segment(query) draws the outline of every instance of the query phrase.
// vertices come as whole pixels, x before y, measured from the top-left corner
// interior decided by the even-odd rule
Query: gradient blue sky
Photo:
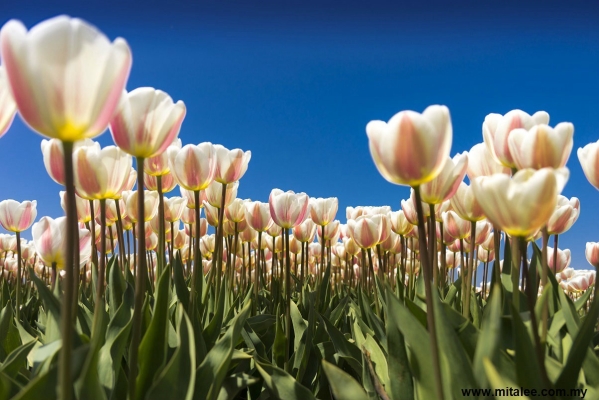
[[[253,151],[250,166],[240,184],[239,197],[266,201],[272,187],[305,192],[312,197],[339,197],[339,219],[345,223],[345,206],[389,205],[396,211],[409,189],[386,183],[371,161],[364,127],[372,119],[388,120],[394,113],[406,109],[421,111],[430,104],[445,104],[450,108],[454,131],[452,155],[482,141],[481,124],[488,112],[504,113],[517,107],[531,113],[543,109],[551,114],[551,125],[567,120],[575,124],[575,146],[568,165],[572,175],[563,195],[580,197],[582,210],[580,219],[561,240],[560,248],[571,248],[575,268],[589,268],[584,256],[585,241],[599,241],[598,192],[586,181],[576,155],[576,149],[599,138],[599,7],[584,1],[506,1],[398,2],[312,1],[161,1],[117,2],[4,1],[0,7],[0,23],[16,17],[30,27],[42,20],[62,13],[82,18],[97,26],[111,38],[124,37],[132,48],[134,61],[127,89],[151,85],[186,103],[188,111],[180,136],[184,143],[212,142]],[[61,216],[58,187],[45,173],[39,145],[42,138],[28,129],[18,117],[6,136],[0,140],[0,198],[38,199],[38,216]],[[104,145],[113,144],[109,132],[97,139]]]

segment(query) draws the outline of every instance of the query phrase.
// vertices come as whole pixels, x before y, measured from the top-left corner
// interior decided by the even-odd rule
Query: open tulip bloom
[[[581,215],[580,199],[561,195],[571,172],[566,168],[574,143],[574,125],[563,122],[550,127],[548,113],[513,110],[505,114],[488,114],[482,123],[482,143],[452,157],[453,127],[448,107],[434,104],[422,112],[400,111],[386,121],[374,120],[366,124],[367,148],[380,175],[391,184],[411,187],[410,197],[380,206],[346,207],[344,221],[338,217],[339,199],[273,189],[265,202],[240,198],[253,152],[210,143],[188,144],[178,137],[188,110],[182,100],[175,101],[165,92],[148,86],[126,91],[133,56],[125,39],[109,39],[95,27],[79,19],[59,15],[29,29],[12,19],[0,30],[0,137],[7,133],[17,112],[27,125],[43,136],[40,155],[49,178],[64,188],[57,198],[66,216],[37,218],[37,201],[0,200],[0,225],[10,234],[0,234],[0,388],[0,393],[18,397],[44,396],[69,400],[100,397],[137,399],[152,398],[280,398],[311,400],[323,396],[329,398],[450,399],[467,389],[495,389],[512,385],[555,391],[567,388],[594,388],[599,382],[593,336],[599,312],[599,285],[595,271],[571,268],[574,250],[558,248],[560,235],[566,235]],[[578,149],[578,159],[589,182],[599,190],[599,141]],[[599,268],[599,243],[587,242],[585,256],[594,269]],[[115,145],[102,147],[92,139],[108,129]],[[164,197],[178,186],[178,196]],[[31,227],[32,241],[23,238]]]

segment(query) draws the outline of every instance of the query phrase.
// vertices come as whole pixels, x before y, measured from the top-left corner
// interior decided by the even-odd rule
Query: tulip
[[[212,206],[220,209],[224,205],[225,209],[236,197],[239,184],[240,183],[236,182],[224,185],[226,187],[226,191],[225,198],[222,197],[224,192],[223,188],[223,184],[213,181],[208,187],[205,192],[207,202]]]
[[[449,211],[442,214],[443,223],[443,227],[447,232],[449,236],[455,239],[464,239],[470,235],[470,222],[466,220],[461,218],[458,214],[453,211]]]
[[[116,199],[121,197],[122,190],[128,181],[130,171],[132,163],[132,158],[115,146],[108,146],[102,149],[96,146],[91,146],[87,147],[80,147],[76,149],[73,156],[75,163],[75,183],[77,194],[81,197],[89,200]]]
[[[466,220],[475,222],[485,218],[483,211],[483,209],[473,191],[473,186],[470,186],[463,182],[462,182],[455,194],[450,200],[451,206],[460,217]]]
[[[44,165],[49,176],[57,183],[61,185],[65,185],[64,164],[63,145],[61,141],[57,139],[53,139],[49,140],[43,139],[41,143],[41,148],[43,157]],[[100,144],[89,139],[85,139],[74,144],[74,149],[87,146],[92,146],[100,150]]]
[[[332,222],[335,218],[338,208],[338,200],[335,196],[331,198],[309,198],[310,214],[311,218],[316,224],[321,226],[325,226]]]
[[[413,225],[407,219],[403,210],[398,211],[390,213],[391,230],[396,233],[400,235],[405,235],[409,233],[413,229]]]
[[[82,198],[76,195],[76,205],[78,220],[81,223],[86,223],[91,221],[91,217],[92,213],[90,201]],[[61,206],[65,213],[67,212],[65,201],[66,195],[66,191],[60,191]],[[93,207],[94,208],[93,213],[97,215],[99,205],[98,201],[92,201]]]
[[[66,245],[65,241],[66,235],[66,217],[61,217],[54,219],[47,217],[43,217],[37,223],[33,224],[32,231],[33,240],[38,255],[47,265],[51,265],[55,264],[56,268],[60,270],[65,268],[65,256]],[[80,264],[84,264],[88,262],[91,256],[91,235],[88,229],[79,229]]]
[[[432,180],[421,185],[420,189],[423,202],[430,204],[439,204],[451,198],[458,189],[466,173],[468,165],[468,157],[467,153],[457,154],[453,159],[448,157],[438,176]]]
[[[597,269],[599,269],[599,243],[597,242],[588,242],[586,243],[585,254],[586,258],[589,263]]]
[[[571,253],[569,249],[562,250],[560,249],[554,248],[547,246],[547,259],[548,267],[552,270],[554,274],[568,268],[571,262]]]
[[[8,130],[11,125],[13,120],[16,113],[16,104],[10,92],[10,88],[7,80],[4,67],[0,65],[0,137],[4,135]]]
[[[216,160],[216,169],[214,179],[218,182],[224,184],[229,184],[240,180],[247,170],[249,162],[251,158],[251,151],[244,152],[240,149],[227,150],[223,145],[214,145]]]
[[[396,114],[386,123],[382,121],[372,121],[368,123],[366,130],[369,140],[369,146],[371,155],[377,168],[383,177],[392,183],[414,187],[433,180],[441,171],[450,153],[452,138],[452,127],[448,107],[435,105],[427,108],[422,114],[412,111],[403,111]]]
[[[549,124],[549,116],[545,111],[540,111],[532,115],[532,116],[521,110],[512,110],[503,116],[499,114],[490,114],[486,117],[482,127],[484,141],[489,151],[496,160],[496,161],[509,168],[517,168],[509,147],[509,136],[513,130],[521,128],[528,130],[534,126],[540,124]]]
[[[144,199],[143,221],[146,222],[150,221],[157,215],[159,203],[158,192],[154,191],[145,191],[143,198]],[[123,196],[125,201],[125,209],[128,216],[133,223],[137,223],[139,222],[138,218],[141,214],[138,208],[138,203],[139,190],[134,191],[123,192]]]
[[[516,129],[512,130],[508,138],[509,149],[514,163],[518,169],[530,168],[539,169],[547,167],[552,168],[561,168],[565,166],[571,152],[573,145],[573,140],[574,126],[570,123],[560,123],[554,129],[545,124],[536,125],[529,130],[521,129]]]
[[[160,178],[160,186],[163,193],[169,193],[178,185],[173,175],[169,172],[159,177],[150,175],[144,174],[144,185],[146,189],[154,191],[158,191],[158,181]],[[193,198],[193,192],[192,195]]]
[[[169,223],[173,223],[181,219],[181,217],[186,208],[187,204],[187,200],[188,199],[176,196],[174,197],[165,199],[165,218]]]
[[[578,149],[577,153],[579,161],[582,167],[584,173],[587,179],[595,188],[599,189],[599,141],[597,142],[588,144],[584,147]]]
[[[471,181],[480,176],[490,176],[498,173],[507,174],[511,174],[510,169],[497,162],[486,143],[480,143],[473,146],[468,154],[468,161],[467,174],[470,180]]]
[[[565,196],[559,195],[557,200],[557,204],[547,224],[548,235],[558,235],[564,233],[571,228],[571,227],[578,219],[580,211],[580,202],[577,197],[572,197],[569,201]]]
[[[332,239],[339,236],[339,227],[340,223],[337,219],[329,224],[324,226],[318,226],[317,233],[319,241],[323,239],[326,241],[336,242],[337,241]],[[324,234],[322,233],[324,228]]]
[[[147,159],[144,163],[144,170],[145,174],[152,176],[162,176],[167,174],[170,172],[170,168],[168,154],[168,149],[173,148],[179,151],[182,147],[181,139],[177,138],[168,146],[167,150],[153,157]]]
[[[306,243],[311,243],[314,239],[317,230],[317,226],[311,218],[306,218],[302,223],[294,227],[293,230],[294,237],[301,242]]]
[[[214,207],[211,205],[206,201],[204,201],[204,206],[206,213],[206,218],[210,226],[217,227],[219,226],[220,213],[218,208]]]
[[[509,176],[500,174],[475,179],[472,183],[472,190],[477,201],[487,218],[511,236],[516,237],[526,237],[533,234],[545,225],[553,213],[557,200],[557,183],[554,170],[546,168],[536,171],[529,169],[518,171],[511,180]]]
[[[346,207],[346,219],[348,220],[352,219],[356,219],[364,214],[364,207],[360,206],[356,207]]]
[[[272,189],[269,199],[270,213],[274,223],[284,229],[292,228],[300,224],[305,218],[308,210],[309,198],[305,193],[295,193],[291,191],[284,192],[279,189]]]
[[[370,249],[380,242],[381,236],[383,234],[384,224],[381,220],[385,217],[381,215],[377,215],[373,216],[363,216],[359,217],[355,220],[349,220],[347,225],[350,236],[362,249]]]

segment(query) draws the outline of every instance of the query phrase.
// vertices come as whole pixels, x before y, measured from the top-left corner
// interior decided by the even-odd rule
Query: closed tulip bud
[[[313,242],[316,232],[317,226],[311,218],[306,218],[302,223],[294,227],[293,230],[294,237],[302,243],[306,243]]]
[[[450,251],[446,251],[445,256],[445,265],[447,269],[452,269],[460,266],[461,260],[460,254],[455,252]],[[443,253],[439,253],[438,255],[439,261],[439,265],[441,264],[442,254]]]
[[[181,216],[181,220],[185,225],[192,224],[195,222],[195,211],[194,209],[186,208],[183,212]]]
[[[282,236],[277,236],[274,241],[274,248],[273,245],[273,241],[271,240],[267,240],[265,241],[268,248],[271,252],[277,253],[281,253],[284,249],[284,241]]]
[[[386,240],[382,242],[381,243],[381,247],[383,251],[392,253],[393,254],[397,254],[401,253],[401,245],[400,236],[394,232],[390,232],[390,233]]]
[[[245,211],[245,220],[251,228],[259,232],[263,232],[267,230],[272,226],[274,222],[270,215],[270,208],[269,204],[257,201],[249,201],[244,203]]]
[[[599,141],[597,142],[588,144],[582,148],[579,148],[577,152],[578,158],[584,173],[588,181],[597,189],[599,189]]]
[[[111,43],[99,30],[79,19],[60,16],[42,22],[28,31],[20,21],[12,20],[5,24],[0,33],[0,51],[14,99],[22,118],[32,129],[45,136],[71,142],[94,137],[104,132],[118,104],[119,97],[126,83],[131,66],[131,52],[126,42],[120,38]]]
[[[207,221],[210,226],[217,227],[219,222],[219,212],[218,208],[214,207],[211,205],[206,201],[204,201],[204,208],[206,213],[206,217]]]
[[[78,220],[81,223],[85,223],[91,221],[91,210],[90,201],[75,195],[76,205]],[[65,196],[66,192],[64,191],[60,191],[60,200],[62,209],[66,212]],[[98,200],[93,202],[94,210],[94,214],[98,216],[99,204]]]
[[[177,138],[167,147],[167,150],[153,157],[147,159],[144,163],[144,170],[145,174],[152,176],[162,176],[168,174],[170,170],[168,155],[168,150],[172,147],[178,150],[182,148],[182,144],[181,139]]]
[[[274,223],[273,223],[267,230],[268,235],[272,237],[276,237],[281,235],[282,233],[282,228],[278,225]]]
[[[189,243],[189,236],[187,235],[186,234],[184,230],[179,229],[179,227],[175,227],[175,231],[174,238],[173,247],[178,250],[182,249],[183,247]]]
[[[345,251],[352,256],[354,256],[360,253],[361,249],[354,240],[350,237],[346,237],[343,241],[343,245],[345,246]]]
[[[119,201],[119,209],[122,217],[126,215],[126,207],[125,202],[122,198],[117,200],[110,199],[106,200],[106,219],[113,223],[117,221],[119,216],[117,210],[116,205],[116,201]],[[97,215],[99,214],[94,214]]]
[[[331,240],[337,236],[338,238],[339,232],[339,227],[340,221],[336,220],[324,226],[324,236],[323,234],[323,230],[322,226],[317,226],[317,230],[318,240],[321,241],[322,239],[327,240]]]
[[[544,124],[536,125],[528,130],[524,129],[515,129],[510,132],[508,139],[509,150],[515,165],[519,169],[531,168],[536,169],[547,168],[561,168],[565,166],[570,155],[573,145],[573,140],[574,126],[570,123],[560,123],[554,129]]]
[[[216,153],[214,145],[208,142],[205,142],[198,145],[187,145],[180,149],[172,147],[168,150],[169,165],[172,173],[181,187],[187,190],[193,191],[206,189],[213,180],[216,172]]]
[[[221,145],[214,145],[216,160],[216,170],[214,180],[223,184],[229,184],[240,180],[247,170],[249,162],[251,158],[251,151],[243,151],[240,149],[236,149],[230,150]]]
[[[63,146],[61,141],[57,139],[53,139],[49,140],[43,139],[41,143],[41,148],[43,157],[44,165],[49,176],[57,183],[61,185],[65,185],[64,166],[64,159]],[[99,150],[100,148],[99,143],[95,142],[90,139],[86,139],[75,143],[74,148],[93,146]]]
[[[115,144],[127,153],[135,157],[141,157],[147,159],[161,154],[171,145],[177,136],[186,113],[186,108],[182,101],[174,103],[171,97],[165,92],[148,87],[142,87],[129,92],[123,91],[115,114],[110,122],[110,130]]]
[[[376,244],[380,243],[382,233],[385,228],[385,223],[381,221],[385,216],[378,214],[380,215],[368,216],[362,216],[355,220],[348,221],[348,228],[351,237],[361,248],[366,249],[374,247]]]
[[[310,210],[310,214],[311,218],[316,224],[321,226],[325,226],[332,222],[335,218],[336,214],[338,210],[338,200],[335,196],[330,198],[309,198]]]
[[[155,250],[158,244],[158,236],[154,233],[153,232],[148,236],[146,238],[146,251],[151,251]],[[152,264],[153,265],[155,265],[155,261],[154,259]]]
[[[480,246],[484,249],[490,251],[494,251],[495,247],[494,237],[494,233],[492,231],[487,234],[487,236]],[[503,233],[500,235],[503,236]]]
[[[492,224],[485,220],[481,220],[476,222],[476,230],[475,245],[480,245],[487,239],[489,235],[492,231]],[[466,243],[470,244],[471,237],[465,238]]]
[[[116,199],[121,197],[122,189],[127,181],[132,164],[132,158],[115,146],[108,146],[102,149],[95,147],[82,147],[75,150],[74,155],[74,167],[75,187],[79,196],[86,199]]]
[[[447,250],[448,250],[455,253],[459,253],[463,251],[465,253],[469,252],[467,248],[462,249],[461,243],[459,239],[456,239],[453,243],[449,244],[448,243]]]
[[[0,64],[0,137],[4,135],[8,130],[12,123],[16,114],[16,104],[10,92],[9,84],[6,77],[5,68]]]
[[[572,197],[569,201],[565,196],[559,195],[557,201],[556,207],[547,224],[548,235],[556,235],[564,233],[571,228],[571,227],[578,219],[580,212],[580,202],[578,198]]]
[[[158,214],[159,200],[158,192],[152,191],[144,191],[144,221],[147,222],[153,219]],[[138,191],[124,192],[125,207],[126,213],[131,221],[134,223],[138,223],[138,217],[139,213],[138,206]]]
[[[382,121],[371,121],[366,127],[371,155],[377,168],[383,177],[390,182],[401,185],[418,186],[434,179],[440,172],[449,155],[452,141],[452,126],[448,109],[444,106],[433,105],[427,108],[422,114],[412,111],[403,111],[396,114],[386,123]]]
[[[296,193],[292,191],[283,192],[281,189],[273,189],[269,197],[270,214],[275,224],[285,229],[292,228],[298,225],[306,218],[308,209],[309,199],[305,193]]]
[[[17,244],[15,235],[5,234],[0,234],[0,251],[5,252],[12,251],[16,251]]]
[[[571,251],[568,249],[563,250],[559,249],[555,249],[548,246],[547,249],[547,264],[550,269],[555,273],[559,272],[570,266],[571,260]],[[557,258],[555,255],[555,251],[557,251]],[[558,261],[555,264],[554,261]]]
[[[396,233],[400,235],[406,235],[412,230],[414,225],[407,219],[403,210],[398,211],[390,213],[391,230]]]
[[[300,254],[302,250],[302,246],[300,242],[292,235],[290,235],[289,238],[289,249],[290,253],[296,255]]]
[[[480,143],[473,146],[468,154],[468,161],[467,174],[470,181],[480,176],[490,176],[499,173],[511,175],[511,170],[500,163],[495,159],[488,146],[484,143]]]
[[[159,216],[157,213],[150,221],[150,225],[152,229],[152,231],[156,233],[157,235],[160,231],[159,222],[160,221]],[[165,235],[170,238],[171,226],[170,228],[170,223],[167,222],[169,221],[164,221],[165,225]]]
[[[249,201],[236,198],[225,208],[225,215],[227,219],[233,222],[242,222],[245,218],[245,209],[246,211],[245,203]]]
[[[39,257],[48,265],[55,263],[58,269],[63,269],[65,261],[64,257],[66,250],[66,217],[61,217],[54,219],[47,217],[42,217],[39,222],[35,223],[32,228],[33,241]],[[87,263],[91,256],[91,235],[88,229],[79,229],[79,259],[81,264]]]
[[[453,159],[448,157],[438,176],[432,180],[420,186],[422,201],[428,204],[439,204],[451,198],[457,190],[466,173],[468,162],[468,154],[464,152],[453,157]]]
[[[220,208],[222,203],[222,193],[223,185],[216,181],[215,181],[210,184],[206,190],[206,199],[211,206],[218,208]],[[224,206],[227,207],[236,197],[239,184],[238,182],[228,183],[227,187]]]
[[[418,219],[415,204],[411,198],[407,200],[401,200],[401,206],[404,216],[408,222],[414,226],[418,224]],[[424,207],[423,212],[425,219],[430,215],[429,207]]]
[[[363,208],[363,215],[374,215],[381,214],[386,215],[391,213],[391,207],[389,206],[366,206],[364,207]]]
[[[200,237],[206,235],[208,224],[206,218],[201,218],[200,221]],[[195,237],[195,226],[190,233],[189,229],[189,225],[185,225],[185,233],[189,236],[191,237]]]
[[[436,239],[438,243],[443,243],[447,245],[454,242],[456,238],[450,235],[447,229],[446,225],[436,224]],[[442,226],[443,230],[441,232],[441,228]]]
[[[174,177],[171,173],[167,173],[161,176],[161,188],[163,193],[168,193],[172,191],[177,185],[177,183]],[[146,174],[145,173],[143,178],[144,182],[144,185],[146,189],[153,191],[158,191],[158,177]]]
[[[195,196],[194,192],[192,191],[187,190],[182,187],[180,187],[180,192],[182,197],[186,199],[187,199],[187,207],[190,209],[195,210],[196,207]],[[200,199],[199,208],[203,208],[204,204],[207,200],[205,191],[203,189],[199,194],[199,201]]]
[[[346,219],[348,220],[352,219],[356,219],[364,214],[364,207],[360,206],[356,207],[346,207]]]
[[[482,126],[484,142],[492,155],[496,161],[509,168],[517,168],[509,147],[509,136],[513,130],[521,128],[528,130],[534,126],[540,124],[549,124],[549,116],[545,111],[540,111],[531,116],[525,112],[520,110],[512,110],[503,116],[499,114],[489,114],[485,119]]]
[[[469,236],[471,231],[470,226],[470,222],[462,218],[456,213],[454,211],[445,212],[442,216],[444,229],[447,231],[448,235],[456,239],[463,239]]]
[[[186,208],[187,204],[187,199],[181,197],[164,198],[164,206],[165,220],[170,223],[171,222],[175,222],[180,220],[183,213]]]
[[[596,268],[599,269],[599,243],[597,242],[588,242],[586,243],[585,254],[586,258],[589,263]]]
[[[21,203],[14,200],[4,200],[0,202],[0,225],[9,232],[21,232],[27,230],[33,223],[37,215],[37,208],[36,210],[37,203],[35,200],[31,201],[25,201]]]
[[[483,210],[479,204],[474,194],[472,187],[463,182],[462,182],[454,195],[450,201],[452,209],[463,219],[470,221],[478,221],[484,219],[485,217]]]
[[[132,167],[129,172],[129,174],[126,182],[123,188],[122,187],[122,191],[131,191],[137,182],[137,171]],[[147,190],[153,190],[151,189],[147,188],[149,189]]]
[[[451,204],[450,200],[447,200],[442,203],[435,205],[435,221],[438,222],[442,222],[442,216],[443,212],[446,212],[451,210]]]
[[[211,254],[215,251],[215,247],[216,239],[214,234],[210,235],[205,235],[201,237],[200,242],[200,249],[203,255],[206,255]]]
[[[528,237],[540,229],[547,223],[555,208],[558,191],[556,178],[554,170],[547,168],[536,171],[529,169],[518,171],[511,180],[508,176],[499,174],[487,177],[476,178],[472,183],[472,188],[478,202],[487,217],[494,225],[499,227],[512,237]]]
[[[485,263],[486,262],[492,262],[494,259],[495,253],[486,249],[481,246],[480,245],[477,249],[476,256],[477,254],[477,259],[481,262]]]
[[[247,228],[244,230],[240,232],[239,237],[242,242],[242,243],[246,243],[250,242],[255,238],[257,237],[257,232],[248,224]]]

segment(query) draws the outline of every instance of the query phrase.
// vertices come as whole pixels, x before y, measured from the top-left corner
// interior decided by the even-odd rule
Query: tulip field
[[[41,138],[41,153],[47,174],[65,189],[59,193],[64,217],[38,216],[36,200],[1,200],[0,225],[10,233],[0,234],[0,399],[155,399],[414,400],[479,398],[599,399],[599,282],[599,242],[586,244],[587,270],[570,268],[571,250],[559,248],[559,240],[579,218],[580,201],[560,195],[571,174],[566,166],[573,148],[574,125],[564,122],[551,126],[547,112],[511,111],[504,115],[490,113],[482,122],[481,143],[451,158],[453,133],[449,108],[435,104],[420,112],[402,110],[385,121],[370,121],[365,128],[371,157],[381,176],[392,184],[410,186],[412,195],[393,206],[347,207],[344,216],[337,198],[312,198],[308,194],[279,190],[286,182],[273,182],[261,202],[236,197],[251,162],[251,152],[210,143],[185,144],[178,137],[186,112],[185,103],[149,86],[126,91],[134,51],[122,37],[110,41],[99,29],[82,20],[60,15],[30,28],[13,19],[0,30],[0,134],[8,134],[16,114]],[[599,141],[577,149],[578,159],[590,184],[599,189]],[[115,145],[103,147],[92,139],[109,130]]]

